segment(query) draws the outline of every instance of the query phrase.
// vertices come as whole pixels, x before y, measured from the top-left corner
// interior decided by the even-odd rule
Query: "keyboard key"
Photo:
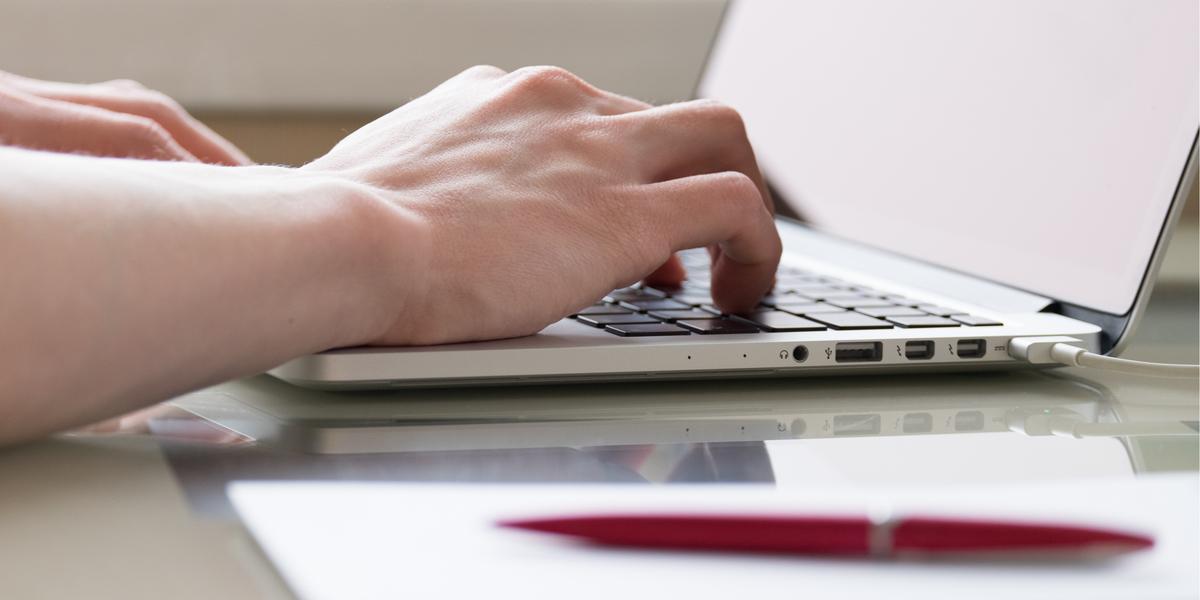
[[[774,307],[777,303],[800,302],[805,302],[806,300],[793,294],[777,294],[769,294],[760,299],[760,303],[765,306]]]
[[[954,315],[951,318],[967,326],[1001,326],[1003,323],[993,320],[981,317],[970,315]]]
[[[856,309],[859,312],[874,317],[913,316],[926,316],[927,313],[908,306],[891,306],[889,307],[865,307]]]
[[[859,285],[855,285],[852,289],[858,293],[862,295],[870,296],[875,297],[882,297],[887,293],[870,287]]]
[[[847,290],[826,286],[786,286],[785,290],[813,300],[821,300],[828,296],[835,296],[840,294],[844,294]],[[779,292],[779,286],[777,285],[776,291]]]
[[[774,307],[783,310],[794,313],[798,313],[802,312],[806,309],[818,310],[819,311],[825,308],[837,309],[838,307],[809,300],[804,298],[794,297],[796,299],[785,301],[780,301],[773,304]]]
[[[694,306],[699,306],[705,304],[712,304],[713,300],[709,294],[694,294],[673,294],[670,299],[675,301]]]
[[[823,291],[837,291],[844,290],[846,287],[833,284],[823,280],[819,281],[790,280],[787,278],[777,278],[777,287],[782,286],[796,289],[798,291],[808,291],[812,292]]]
[[[880,320],[859,313],[846,311],[841,313],[810,313],[805,316],[811,319],[826,324],[838,330],[875,329],[892,329],[892,324],[886,321]]]
[[[735,315],[734,318],[743,321],[750,322],[769,332],[821,331],[826,330],[826,326],[808,319],[782,312],[771,311],[755,313],[747,315]]]
[[[673,322],[679,320],[710,319],[720,318],[720,315],[715,314],[696,308],[690,308],[688,309],[654,310],[648,311],[647,315],[657,319],[668,322]]]
[[[664,286],[660,287],[642,285],[640,289],[644,290],[651,294],[661,294],[661,297],[667,297],[676,292],[682,291],[682,287],[668,287]]]
[[[704,334],[743,334],[756,333],[760,330],[751,324],[729,319],[710,319],[706,320],[684,320],[676,322],[678,326],[683,327],[697,333]]]
[[[659,323],[659,321],[647,315],[632,313],[621,315],[580,315],[575,318],[580,322],[595,327],[602,327],[612,324],[640,324]]]
[[[650,299],[623,301],[619,304],[628,309],[640,311],[658,310],[681,309],[689,308],[688,304],[669,299],[661,298],[659,299]]]
[[[614,303],[627,300],[638,300],[659,299],[665,297],[665,294],[652,288],[624,288],[611,292],[605,296],[604,301]]]
[[[627,309],[611,304],[600,303],[600,304],[593,305],[579,311],[576,315],[593,315],[616,314],[629,314],[632,312]]]
[[[764,296],[763,301],[773,303],[771,304],[784,303],[812,302],[814,301],[798,294],[790,292],[784,292],[778,289],[774,289],[768,296]]]
[[[965,315],[965,311],[927,304],[921,304],[916,306],[916,308],[933,315],[940,316]]]
[[[822,295],[822,300],[828,302],[839,300],[854,300],[863,299],[880,300],[880,296],[866,291],[856,290],[843,290],[836,293],[827,293]]]
[[[879,298],[865,297],[859,297],[855,298],[832,298],[824,300],[826,303],[843,308],[849,309],[866,308],[895,306],[888,301]]]
[[[820,288],[833,287],[826,279],[810,275],[777,275],[776,280],[777,286],[808,288]]]
[[[722,316],[728,317],[731,313],[723,312],[716,305],[710,304],[698,306],[701,311],[708,312]],[[841,311],[840,307],[818,304],[805,304],[805,308],[811,307],[818,311],[824,310],[829,311]],[[760,306],[751,311],[754,312],[771,312],[773,308],[769,306]],[[786,305],[781,305],[774,308],[776,310],[798,314]]]
[[[942,317],[926,315],[927,316],[897,316],[889,317],[888,321],[905,328],[953,327],[961,325],[956,321]]]
[[[769,307],[763,306],[759,306],[745,313],[740,313],[736,316],[745,316],[769,313],[785,314],[787,313],[781,313],[776,309]],[[727,314],[724,316],[735,316]]]
[[[617,324],[605,326],[605,330],[616,335],[627,337],[658,336],[666,336],[689,335],[688,331],[667,323],[655,323],[653,324]]]
[[[832,313],[838,313],[847,312],[846,310],[831,304],[820,303],[804,306],[784,306],[776,307],[780,310],[801,316],[813,314]]]

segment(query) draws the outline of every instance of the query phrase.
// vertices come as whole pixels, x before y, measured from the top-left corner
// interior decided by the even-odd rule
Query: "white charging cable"
[[[1092,368],[1140,376],[1174,378],[1200,378],[1200,365],[1172,364],[1145,362],[1105,356],[1089,352],[1081,346],[1082,340],[1067,336],[1013,337],[1008,346],[1008,353],[1014,358],[1036,364],[1060,364],[1077,367]]]

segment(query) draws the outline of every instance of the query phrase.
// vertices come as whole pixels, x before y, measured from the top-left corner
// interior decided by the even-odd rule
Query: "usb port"
[[[986,340],[979,339],[958,340],[956,353],[959,358],[980,358],[984,356],[986,349]]]
[[[910,360],[924,360],[932,358],[934,353],[934,343],[931,341],[910,341],[905,344],[905,357]]]
[[[836,362],[877,362],[882,360],[882,342],[852,342],[850,343],[838,343],[836,346]]]

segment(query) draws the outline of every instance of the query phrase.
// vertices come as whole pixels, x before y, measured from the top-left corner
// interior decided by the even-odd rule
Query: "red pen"
[[[916,516],[875,521],[864,517],[699,514],[689,515],[643,514],[587,515],[501,521],[499,526],[569,536],[602,545],[665,549],[727,551],[815,555],[897,557],[954,555],[985,558],[1053,555],[1068,558],[1094,558],[1149,548],[1155,544],[1152,538],[1131,533],[1075,526],[1003,521],[936,518]]]

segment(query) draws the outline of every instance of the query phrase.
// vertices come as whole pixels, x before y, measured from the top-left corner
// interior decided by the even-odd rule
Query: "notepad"
[[[795,491],[760,485],[531,485],[237,482],[230,486],[230,497],[249,530],[298,597],[308,600],[422,598],[620,599],[637,598],[902,598],[1191,598],[1200,595],[1197,571],[1200,560],[1200,481],[1193,475],[994,486],[847,487]],[[882,561],[604,548],[559,538],[495,527],[497,520],[540,515],[637,510],[856,513],[886,509],[901,513],[1014,518],[1127,528],[1152,534],[1158,540],[1155,549],[1098,563]]]

